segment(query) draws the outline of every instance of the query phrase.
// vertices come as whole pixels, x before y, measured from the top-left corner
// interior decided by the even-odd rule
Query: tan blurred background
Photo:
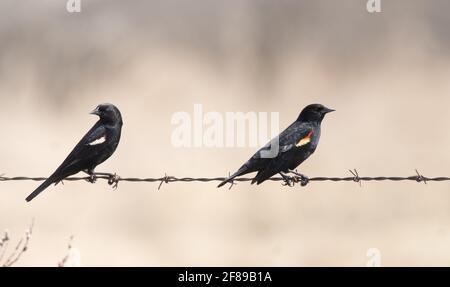
[[[448,1],[382,1],[382,13],[369,14],[363,0],[329,1],[267,1],[189,0],[130,1],[82,0],[82,13],[68,14],[65,1],[1,0],[0,5],[0,113],[2,139],[0,143],[0,172],[10,176],[48,176],[96,120],[87,113],[101,102],[112,102],[120,108],[124,117],[123,138],[115,155],[97,170],[116,172],[121,176],[156,177],[165,175],[217,177],[235,170],[254,152],[256,148],[174,148],[171,144],[171,116],[178,111],[193,112],[194,103],[202,104],[206,111],[280,112],[280,130],[291,123],[306,104],[319,102],[338,110],[324,119],[321,142],[317,151],[299,170],[310,176],[347,176],[349,168],[357,168],[361,175],[413,175],[415,167],[427,176],[450,175],[450,22]],[[363,183],[312,183],[305,188],[286,188],[272,181],[256,187],[243,182],[230,191],[216,188],[217,183],[170,183],[157,192],[158,183],[121,183],[115,192],[102,180],[93,185],[83,182],[70,182],[50,188],[30,204],[23,199],[39,184],[35,182],[0,182],[0,230],[8,228],[15,243],[34,216],[36,223],[30,247],[17,266],[55,266],[65,254],[69,236],[75,235],[74,244],[81,252],[81,265],[87,266],[366,266],[368,248],[379,248],[382,265],[450,265],[450,183]]]

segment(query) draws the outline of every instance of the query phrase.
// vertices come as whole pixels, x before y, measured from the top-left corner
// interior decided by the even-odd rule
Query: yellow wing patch
[[[306,136],[299,141],[296,145],[298,147],[303,146],[309,143],[310,143],[312,135],[314,134],[312,133],[314,132],[310,131],[307,136]]]

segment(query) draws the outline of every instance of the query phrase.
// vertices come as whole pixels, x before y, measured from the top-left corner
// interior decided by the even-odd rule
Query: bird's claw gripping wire
[[[298,182],[298,178],[296,177],[289,176],[283,173],[280,173],[280,174],[282,177],[283,181],[282,185],[285,186],[292,187]]]
[[[111,185],[114,190],[116,190],[118,186],[118,184],[120,180],[120,176],[115,173],[113,175],[112,173],[108,179],[108,184]]]
[[[95,173],[91,173],[93,174],[90,174],[88,178],[86,180],[91,183],[93,184],[94,183],[97,181],[97,177]]]
[[[355,169],[353,170],[349,170],[349,171],[353,176],[353,181],[357,183],[359,183],[360,186],[362,186],[361,179],[359,175],[357,170]]]
[[[307,185],[310,181],[310,179],[306,176],[300,173],[295,170],[289,170],[289,172],[295,175],[293,178],[295,183],[301,183],[299,184],[303,187]]]
[[[116,173],[112,174],[108,173],[91,173],[86,179],[87,181],[91,183],[95,183],[99,177],[97,176],[101,176],[103,178],[107,179],[109,185],[110,185],[114,188],[112,189],[117,189],[120,178]]]

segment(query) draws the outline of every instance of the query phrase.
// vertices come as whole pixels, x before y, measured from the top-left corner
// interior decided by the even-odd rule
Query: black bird
[[[121,114],[117,107],[111,104],[102,104],[90,113],[101,117],[97,122],[87,133],[75,147],[64,161],[48,179],[44,181],[41,185],[26,198],[26,201],[30,201],[49,186],[54,183],[57,183],[67,177],[83,171],[90,175],[92,183],[95,178],[94,170],[96,166],[102,163],[112,155],[116,149],[119,143],[121,135],[121,129],[123,124]]]
[[[258,172],[252,182],[259,184],[278,173],[289,183],[290,177],[285,174],[290,172],[299,175],[303,178],[304,176],[293,171],[293,170],[309,157],[315,150],[319,141],[321,130],[321,123],[327,113],[334,111],[319,104],[311,104],[304,108],[295,122],[287,128],[277,137],[263,147],[257,152],[235,173],[218,185],[220,187],[231,181],[236,177],[253,172]]]

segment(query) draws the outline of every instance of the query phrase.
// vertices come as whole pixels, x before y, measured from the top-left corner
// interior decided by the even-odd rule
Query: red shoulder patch
[[[298,147],[308,144],[311,140],[312,134],[313,136],[313,131],[310,131],[307,136],[306,136],[298,141],[296,145]]]

